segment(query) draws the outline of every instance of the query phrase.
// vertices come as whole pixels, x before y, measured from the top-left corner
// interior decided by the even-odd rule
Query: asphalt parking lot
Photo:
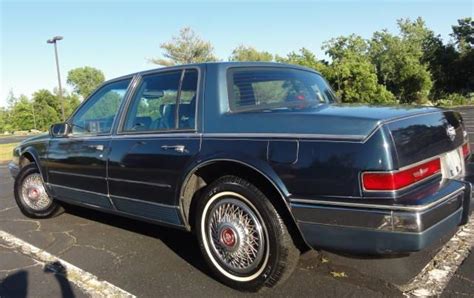
[[[52,219],[34,220],[24,217],[16,207],[12,193],[13,182],[6,167],[0,165],[0,231],[6,232],[67,262],[138,297],[173,296],[244,296],[240,292],[230,289],[216,281],[211,277],[201,257],[197,243],[191,234],[176,230],[152,225],[76,207],[68,207],[66,213]],[[427,250],[409,255],[399,255],[387,257],[347,255],[324,251],[307,253],[303,255],[295,272],[286,283],[275,289],[267,289],[254,296],[329,296],[333,297],[348,296],[403,296],[402,288],[411,282],[433,258],[452,235],[448,235]],[[70,274],[59,266],[39,262],[0,239],[0,297],[21,296],[73,296],[82,297],[91,294],[73,282],[77,276]],[[442,296],[474,296],[474,254],[471,253],[457,269],[444,291]],[[474,141],[474,109],[466,109],[464,117],[469,130],[473,132],[469,137]]]

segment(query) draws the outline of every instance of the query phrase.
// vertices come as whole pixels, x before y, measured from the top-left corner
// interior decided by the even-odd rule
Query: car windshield
[[[229,70],[228,77],[228,90],[230,107],[232,111],[274,110],[305,109],[327,103],[335,102],[336,98],[326,81],[318,74],[314,72],[289,68],[234,68]]]

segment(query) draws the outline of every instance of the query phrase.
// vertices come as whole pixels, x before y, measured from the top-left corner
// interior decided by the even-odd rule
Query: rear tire
[[[14,194],[16,202],[22,213],[26,216],[32,218],[45,218],[55,216],[61,213],[63,209],[47,192],[41,175],[35,163],[30,163],[21,169],[15,180],[14,187]]]
[[[282,219],[268,199],[258,188],[245,180],[234,176],[225,176],[215,181],[205,189],[197,206],[197,213],[195,225],[200,248],[207,263],[216,277],[223,283],[233,288],[243,291],[257,291],[264,286],[271,287],[281,283],[290,276],[297,264],[300,252],[295,245]]]

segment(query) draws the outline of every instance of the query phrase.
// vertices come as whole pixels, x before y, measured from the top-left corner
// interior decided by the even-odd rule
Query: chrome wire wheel
[[[20,194],[21,200],[30,208],[36,211],[40,211],[45,210],[52,204],[52,200],[47,193],[44,187],[43,180],[39,173],[34,173],[27,176],[23,181],[21,185]]]
[[[235,280],[242,281],[248,281],[260,275],[264,268],[268,260],[269,253],[268,244],[268,233],[264,223],[258,211],[251,202],[241,195],[234,192],[225,191],[214,195],[206,205],[202,222],[202,227],[201,231],[204,233],[205,245],[206,250],[212,261],[223,274]]]

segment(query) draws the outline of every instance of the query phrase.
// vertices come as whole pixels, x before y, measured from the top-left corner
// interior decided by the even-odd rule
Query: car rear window
[[[287,68],[231,68],[228,73],[228,90],[230,107],[232,111],[261,110],[286,109],[300,109],[335,101],[334,95],[328,84],[319,74],[309,71]]]

